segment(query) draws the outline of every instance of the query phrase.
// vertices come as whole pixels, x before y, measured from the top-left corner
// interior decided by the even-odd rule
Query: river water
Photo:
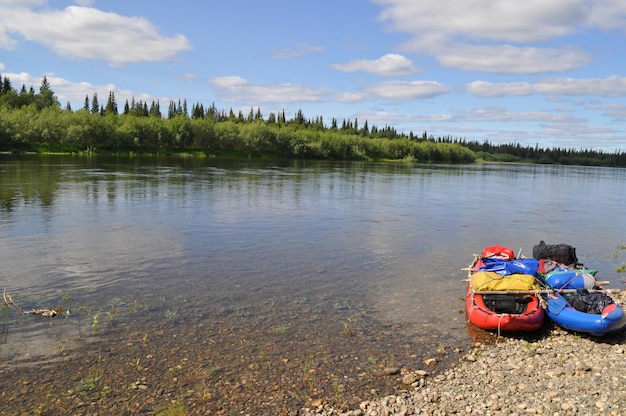
[[[365,318],[370,332],[393,326],[416,345],[463,345],[471,342],[463,313],[464,268],[483,247],[498,243],[529,256],[537,242],[574,244],[581,262],[600,270],[601,280],[610,280],[612,288],[625,286],[615,270],[625,260],[615,248],[626,240],[626,169],[530,165],[430,165],[350,162],[230,160],[176,157],[142,158],[0,155],[0,285],[23,310],[61,306],[71,312],[60,319],[18,314],[7,306],[3,307],[0,358],[7,363],[36,360],[40,363],[97,339],[101,342],[119,327],[133,327],[174,320],[179,327],[231,315],[255,325],[255,317],[278,308],[293,320],[274,327],[275,334],[325,314],[337,315],[346,332]],[[325,334],[315,325],[316,337],[331,340],[339,331],[331,324]]]

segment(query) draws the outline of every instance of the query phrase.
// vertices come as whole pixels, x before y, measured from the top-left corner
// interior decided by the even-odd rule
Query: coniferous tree
[[[100,106],[98,102],[98,97],[97,93],[94,93],[93,95],[91,109],[91,113],[95,115],[100,113]]]
[[[176,111],[176,106],[175,102],[171,101],[170,101],[168,109],[168,119],[171,119],[175,117],[176,115],[177,109]]]
[[[6,94],[12,92],[12,86],[10,80],[6,75],[3,79],[2,91]]]
[[[117,115],[118,113],[117,102],[116,104],[115,96],[113,91],[110,91],[109,94],[105,110],[105,114],[112,114]]]
[[[84,103],[83,108],[85,111],[90,111],[90,104],[88,95],[86,95]]]
[[[294,120],[297,124],[304,125],[306,121],[305,117],[301,109],[299,109],[296,113]]]
[[[58,102],[45,75],[44,76],[41,83],[39,95],[38,106],[40,109],[48,107],[55,105],[58,105]]]
[[[214,101],[211,106],[207,109],[207,118],[211,119],[209,120],[217,121],[217,120],[219,116],[217,109],[214,103]]]
[[[160,105],[158,101],[152,101],[152,103],[149,112],[149,116],[151,117],[160,118],[162,117],[160,109]]]

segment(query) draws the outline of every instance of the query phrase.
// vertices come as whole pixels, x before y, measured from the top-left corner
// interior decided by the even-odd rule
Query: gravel
[[[346,411],[338,411],[329,406],[320,405],[315,408],[306,408],[301,411],[302,416],[323,415],[364,416],[405,415],[438,415],[461,414],[486,415],[617,415],[626,414],[626,335],[624,331],[599,338],[569,332],[549,324],[541,334],[529,334],[516,337],[500,337],[494,344],[478,344],[461,353],[458,362],[439,374],[431,374],[423,370],[411,371],[399,376],[399,382],[404,384],[405,389],[379,399],[364,401],[356,408]]]

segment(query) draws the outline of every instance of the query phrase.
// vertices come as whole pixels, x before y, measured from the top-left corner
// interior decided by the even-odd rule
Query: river
[[[471,343],[463,313],[464,267],[486,246],[499,243],[529,257],[538,241],[575,245],[580,262],[600,270],[598,276],[619,288],[625,286],[615,269],[625,260],[615,247],[625,242],[626,169],[539,165],[428,165],[397,163],[239,160],[187,157],[133,157],[0,155],[0,285],[23,310],[60,307],[64,314],[56,319],[22,314],[4,306],[0,358],[8,366],[52,362],[95,341],[105,346],[109,337],[118,339],[122,329],[141,331],[153,325],[191,327],[219,322],[232,326],[231,317],[244,327],[263,327],[272,337],[297,332],[300,337],[322,339],[332,347],[336,338],[358,334],[362,340],[377,340],[380,333],[394,333],[396,344],[411,350],[402,366],[438,351]]]

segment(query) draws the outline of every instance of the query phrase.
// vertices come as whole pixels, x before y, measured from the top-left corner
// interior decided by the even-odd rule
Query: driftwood
[[[47,309],[37,309],[25,310],[20,306],[12,299],[11,295],[7,293],[6,289],[5,287],[3,294],[3,298],[5,305],[21,313],[26,314],[37,315],[47,317],[55,317],[67,311],[66,309],[60,307]]]

